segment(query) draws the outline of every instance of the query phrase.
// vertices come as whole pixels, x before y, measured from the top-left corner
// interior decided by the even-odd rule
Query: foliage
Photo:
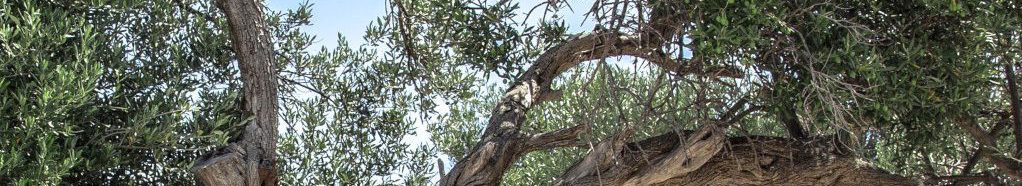
[[[239,104],[244,104],[236,61],[229,46],[226,23],[211,1],[95,1],[66,3],[55,1],[2,1],[0,10],[2,48],[0,90],[2,94],[0,157],[0,182],[22,185],[54,185],[60,183],[92,185],[121,184],[142,184],[195,185],[189,169],[199,156],[211,153],[236,138],[247,117]],[[280,141],[282,184],[368,184],[401,183],[420,186],[427,181],[430,148],[411,148],[403,139],[412,132],[403,99],[386,79],[363,81],[379,70],[370,51],[350,49],[342,40],[340,48],[313,53],[307,49],[314,39],[300,29],[309,24],[310,6],[306,4],[298,9],[285,12],[267,12],[267,19],[271,26],[281,74],[282,131]]]
[[[46,24],[75,14],[64,11],[57,11],[31,2],[17,3],[2,1],[0,7],[0,51],[0,60],[5,62],[0,69],[0,113],[11,113],[0,116],[3,129],[0,133],[0,166],[0,182],[22,185],[33,184],[57,184],[62,177],[70,175],[72,170],[83,158],[83,152],[75,148],[58,148],[63,146],[72,147],[86,143],[72,136],[78,129],[77,125],[93,119],[88,116],[97,110],[88,106],[93,101],[92,86],[99,78],[101,71],[93,53],[97,45],[95,31],[86,25],[82,19],[63,21],[57,24]]]

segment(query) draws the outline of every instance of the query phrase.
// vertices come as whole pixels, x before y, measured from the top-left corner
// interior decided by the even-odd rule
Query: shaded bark
[[[955,123],[974,139],[978,142],[981,149],[978,152],[983,158],[988,160],[995,165],[1000,172],[1015,179],[1022,179],[1022,161],[1009,157],[1003,153],[1000,153],[997,147],[995,136],[985,131],[976,123],[975,118],[959,118]]]
[[[656,137],[637,143],[624,144],[627,135],[619,135],[599,143],[588,155],[568,169],[558,182],[557,185],[649,185],[663,182],[669,179],[685,175],[696,170],[713,157],[724,147],[726,138],[722,129],[716,124],[706,124],[696,131],[680,133],[670,133]],[[630,134],[630,130],[624,134]],[[682,143],[680,139],[686,139]]]
[[[809,136],[799,121],[797,117],[797,113],[793,106],[794,105],[784,105],[785,108],[782,109],[781,113],[778,114],[779,120],[784,124],[785,128],[788,133],[790,137],[800,140],[808,140]]]
[[[673,178],[656,185],[860,185],[864,184],[881,185],[918,185],[919,183],[912,179],[888,173],[854,157],[839,145],[836,139],[830,138],[823,138],[807,142],[786,138],[759,136],[733,137],[728,140],[727,147],[707,162],[699,169],[683,176]]]
[[[1014,70],[1014,64],[1010,62],[1004,65],[1004,69],[1006,78],[1007,89],[1009,96],[1012,114],[1012,118],[1013,126],[1012,124],[1013,131],[1015,138],[1015,158],[1022,156],[1022,107],[1022,101],[1019,96],[1017,85],[1016,76]]]
[[[230,30],[230,36],[233,48],[238,58],[239,67],[244,88],[244,109],[247,113],[252,115],[253,119],[246,124],[240,141],[233,142],[219,152],[197,162],[193,169],[199,181],[205,185],[276,185],[276,168],[277,114],[277,79],[270,33],[263,17],[262,4],[257,0],[219,0],[216,5],[226,15]]]
[[[687,141],[700,137],[701,130],[691,131],[671,132],[636,142],[622,144],[620,149],[606,154],[612,154],[617,157],[612,162],[600,167],[578,166],[589,161],[589,156],[570,168],[558,183],[560,185],[783,185],[855,185],[865,183],[885,185],[918,185],[916,180],[888,173],[856,159],[840,146],[834,138],[817,138],[811,141],[805,141],[786,138],[759,136],[721,138],[720,145],[724,146],[719,153],[708,154],[709,158],[694,169],[681,169],[661,170],[661,174],[685,172],[659,181],[635,184],[629,181],[651,173],[640,171],[663,159],[670,158],[678,147],[684,147],[682,137],[688,136]],[[582,177],[570,175],[579,171],[587,171],[588,176]],[[601,152],[600,145],[591,151]],[[693,153],[689,156],[701,156],[706,154]]]

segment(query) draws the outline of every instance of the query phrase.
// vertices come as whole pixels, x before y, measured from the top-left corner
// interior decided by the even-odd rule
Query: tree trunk
[[[271,38],[263,16],[262,5],[258,0],[218,0],[217,7],[223,11],[229,24],[232,47],[237,56],[244,88],[245,111],[254,118],[246,124],[240,141],[233,142],[219,152],[199,161],[193,169],[199,181],[205,185],[276,185],[276,156],[275,152],[277,137],[277,80]]]

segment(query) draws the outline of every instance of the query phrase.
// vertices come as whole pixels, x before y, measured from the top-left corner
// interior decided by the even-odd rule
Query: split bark
[[[664,180],[636,184],[628,182],[649,173],[640,171],[651,166],[660,159],[671,158],[681,145],[699,136],[701,130],[691,131],[671,132],[640,141],[623,144],[619,150],[599,153],[613,154],[616,158],[613,163],[597,167],[591,166],[578,166],[586,163],[587,158],[569,169],[568,174],[582,170],[588,170],[588,176],[582,177],[566,176],[557,184],[562,185],[857,185],[863,183],[886,185],[919,185],[916,180],[888,173],[864,162],[857,160],[844,149],[832,138],[814,138],[809,141],[775,137],[761,136],[732,137],[719,144],[726,146],[716,153],[691,153],[690,157],[708,155],[708,159],[694,169],[683,168],[664,170],[653,174],[676,175]],[[684,141],[679,136],[691,136]]]
[[[243,132],[240,141],[233,142],[219,152],[199,161],[193,168],[198,180],[204,185],[276,185],[277,181],[276,162],[277,120],[277,79],[270,33],[263,17],[262,4],[256,0],[219,0],[216,5],[226,15],[230,30],[230,36],[233,49],[237,56],[244,88],[245,111],[255,118],[247,123]]]
[[[922,185],[918,181],[883,171],[870,164],[855,158],[834,138],[815,138],[808,141],[786,138],[762,136],[749,136],[745,137],[732,137],[727,141],[728,146],[698,169],[683,176],[675,177],[655,185],[860,185],[864,184],[881,185]],[[674,142],[670,137],[659,140]],[[658,149],[645,147],[641,149]]]

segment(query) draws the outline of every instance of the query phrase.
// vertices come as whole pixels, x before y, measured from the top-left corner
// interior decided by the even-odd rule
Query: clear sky
[[[386,10],[386,1],[382,0],[308,0],[313,4],[311,26],[304,28],[309,33],[317,37],[316,43],[310,48],[314,51],[318,51],[321,45],[328,48],[333,48],[337,46],[337,37],[339,33],[345,37],[351,46],[357,46],[365,42],[361,39],[368,25],[377,18],[384,15]],[[304,1],[296,0],[268,0],[267,4],[272,10],[279,11],[296,8]]]
[[[336,47],[337,33],[343,34],[351,46],[358,46],[364,43],[362,38],[368,25],[386,12],[387,0],[309,0],[308,2],[313,4],[312,9],[312,25],[305,28],[307,32],[316,36],[318,40],[311,49],[317,52],[321,45],[330,48]],[[592,21],[583,22],[584,16],[581,16],[593,2],[592,0],[567,0],[576,12],[562,12],[566,22],[571,32],[579,32],[592,29]],[[304,0],[267,0],[267,4],[272,10],[280,11],[297,8]],[[520,0],[516,2],[520,4],[519,15],[523,17],[528,10],[546,0]],[[538,16],[532,16],[529,21],[535,21]],[[537,12],[543,9],[539,8]]]

